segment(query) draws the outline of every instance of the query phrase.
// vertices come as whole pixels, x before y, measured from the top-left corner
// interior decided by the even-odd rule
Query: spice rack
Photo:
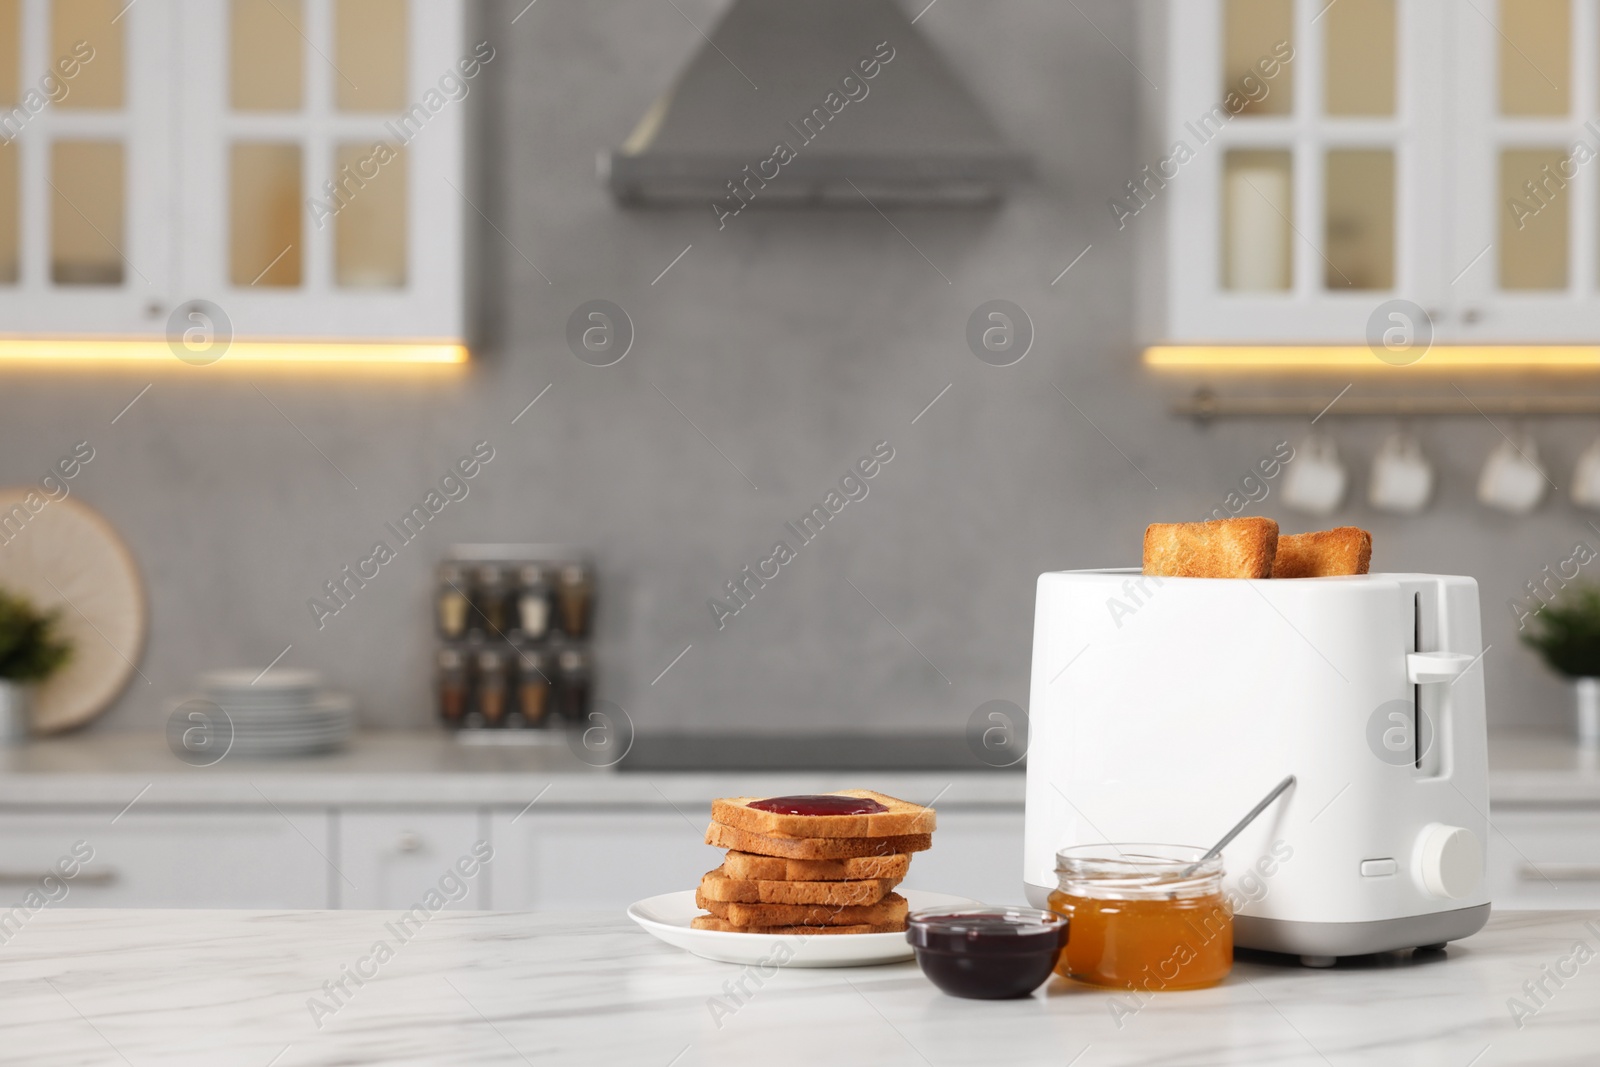
[[[568,545],[463,544],[452,546],[437,568],[433,601],[434,629],[440,640],[435,669],[436,710],[442,724],[466,743],[503,744],[565,743],[564,727],[585,722],[593,689],[594,661],[591,646],[595,602],[595,567],[585,551]]]

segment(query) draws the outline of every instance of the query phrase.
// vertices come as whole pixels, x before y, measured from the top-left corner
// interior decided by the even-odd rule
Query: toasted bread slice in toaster
[[[1243,517],[1192,523],[1152,524],[1146,528],[1143,550],[1143,574],[1165,577],[1236,578],[1271,578],[1279,541],[1278,524],[1273,520],[1261,517]]]
[[[1273,578],[1297,578],[1368,574],[1370,565],[1372,545],[1371,533],[1363,529],[1347,526],[1333,529],[1279,537],[1272,572]]]
[[[885,880],[897,883],[906,876],[911,857],[906,854],[816,860],[779,858],[738,851],[728,851],[721,870],[728,878],[741,881],[831,882],[842,881]]]
[[[712,821],[706,833],[705,843],[718,847],[761,855],[800,860],[841,859],[870,856],[885,856],[928,850],[932,843],[930,834],[918,834],[860,838],[815,838],[753,833]]]
[[[742,927],[733,925],[725,919],[710,915],[695,916],[691,921],[691,928],[698,930],[775,935],[810,935],[819,934],[832,935],[903,932],[906,928],[905,919],[881,924],[859,924],[824,926],[798,926]]]
[[[875,802],[888,810],[866,814],[814,815],[792,814],[762,810],[748,806],[762,799],[755,797],[719,798],[712,802],[712,819],[725,825],[759,834],[778,834],[795,837],[838,838],[860,838],[932,833],[936,825],[936,814],[933,809],[865,789],[837,790],[827,795]]]

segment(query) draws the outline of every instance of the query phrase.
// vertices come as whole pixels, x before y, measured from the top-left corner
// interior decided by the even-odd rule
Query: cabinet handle
[[[407,831],[400,834],[397,845],[398,851],[405,853],[419,852],[423,843],[420,835],[414,832]]]
[[[1535,883],[1554,882],[1600,882],[1600,865],[1554,864],[1539,866],[1528,864],[1519,868],[1517,874],[1519,881]]]
[[[70,878],[66,878],[54,870],[33,873],[17,871],[0,871],[0,885],[10,886],[17,885],[37,885],[47,878],[52,878],[71,884],[103,886],[111,884],[117,880],[117,873],[110,869],[101,869],[93,871],[80,871]]]

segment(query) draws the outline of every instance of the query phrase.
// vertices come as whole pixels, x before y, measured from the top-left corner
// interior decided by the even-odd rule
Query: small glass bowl
[[[1053,912],[1027,908],[992,907],[955,910],[933,909],[912,913],[907,920],[907,941],[912,945],[921,970],[939,989],[952,996],[975,999],[1007,999],[1028,996],[1049,978],[1067,942],[1069,921]]]

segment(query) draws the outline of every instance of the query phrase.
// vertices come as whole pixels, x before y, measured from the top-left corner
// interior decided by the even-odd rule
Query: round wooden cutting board
[[[71,497],[46,503],[35,513],[25,504],[31,494],[35,508],[47,498],[37,486],[0,489],[0,589],[28,597],[38,609],[57,611],[59,632],[70,639],[73,651],[69,663],[39,687],[33,701],[33,727],[37,734],[55,734],[83,725],[105,710],[126,686],[142,653],[147,629],[145,592],[131,553],[107,521],[92,509]]]

